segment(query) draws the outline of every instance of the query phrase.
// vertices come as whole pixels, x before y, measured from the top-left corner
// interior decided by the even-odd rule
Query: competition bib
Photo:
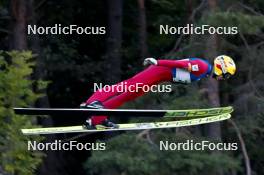
[[[173,74],[173,82],[181,83],[186,84],[191,83],[191,77],[190,72],[187,71],[187,70],[176,68],[175,68],[172,70]]]

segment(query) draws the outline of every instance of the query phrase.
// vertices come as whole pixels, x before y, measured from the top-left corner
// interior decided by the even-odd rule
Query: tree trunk
[[[193,11],[195,2],[192,0],[186,0],[186,7],[188,16],[187,17],[187,23],[194,23],[193,19],[190,18],[193,16]]]
[[[12,31],[10,43],[10,47],[9,45],[10,50],[26,50],[27,48],[26,26],[27,20],[27,1],[25,0],[11,0],[11,7],[12,25]]]
[[[219,84],[218,81],[212,78],[208,78],[210,79],[205,83],[207,89],[208,95],[208,101],[211,106],[214,107],[220,106],[219,88]],[[217,55],[218,42],[217,41],[217,35],[215,34],[213,35],[209,35],[206,44],[206,48],[205,57],[211,61],[212,63],[213,61],[213,60]],[[214,140],[221,141],[221,127],[219,122],[215,123],[214,123],[206,125],[206,134],[209,138]],[[215,0],[208,0],[209,9],[209,13],[214,12],[217,6],[217,1]],[[218,169],[214,170],[216,171],[210,172],[210,174],[220,175],[224,174],[223,173],[221,169]],[[220,153],[216,151],[212,153],[214,154],[218,154]]]
[[[106,79],[108,83],[113,83],[119,81],[121,78],[121,57],[122,37],[122,0],[108,0],[108,20],[107,41],[107,50],[105,64],[106,62]]]
[[[139,12],[138,22],[139,26],[139,47],[140,55],[140,59],[144,59],[148,54],[147,37],[147,26],[146,19],[145,4],[145,0],[138,0]]]
[[[63,159],[61,159],[61,152],[47,151],[45,152],[46,156],[43,161],[43,162],[38,171],[38,175],[47,174],[52,174],[56,175],[57,174],[65,173],[58,169],[63,169],[64,163]],[[41,51],[40,42],[39,36],[36,34],[37,35],[32,35],[29,39],[29,43],[31,51],[32,49],[33,54],[37,55],[36,60],[36,66],[34,72],[33,78],[39,80],[45,80],[46,78],[46,70]],[[45,89],[40,92],[35,86],[34,91],[44,94],[44,96],[37,100],[35,104],[35,107],[50,107],[49,100],[47,94],[47,90]],[[28,13],[30,17],[29,19],[29,23],[33,25],[38,23],[37,22],[37,16],[34,9],[34,0],[28,0]],[[41,118],[39,122],[38,123],[45,127],[48,127],[53,126],[53,121],[51,117],[44,117],[46,118]],[[55,140],[57,136],[53,135],[48,135],[50,136],[46,136],[46,142],[51,142]]]
[[[45,80],[46,78],[46,74],[47,72],[45,71],[46,69],[44,61],[42,56],[40,44],[40,40],[38,34],[34,35],[32,35],[29,42],[30,42],[30,46],[32,51],[33,51],[33,54],[37,55],[36,60],[36,65],[34,73],[34,78],[36,79]],[[29,1],[28,11],[30,15],[30,19],[29,22],[33,25],[37,24],[37,17],[34,10],[34,0],[29,0],[28,3]],[[46,89],[39,93],[43,93],[45,95],[37,101],[35,106],[38,107],[50,107]],[[46,122],[45,121],[44,126],[52,126],[53,122]],[[43,124],[42,122],[41,124]]]
[[[211,105],[211,106],[215,107],[220,106],[219,90],[219,86],[218,81],[212,78],[211,78],[207,81],[206,86],[206,87],[208,91],[208,100]],[[209,35],[206,45],[206,52],[205,54],[206,58],[210,59],[211,62],[213,62],[213,60],[217,55],[217,46],[218,48],[217,39],[217,35],[215,34],[213,35]],[[213,139],[220,140],[221,140],[221,132],[220,123],[213,123],[207,125],[208,129],[208,137]],[[209,10],[212,12],[215,10],[217,5],[216,0],[209,0],[208,2],[209,6]]]

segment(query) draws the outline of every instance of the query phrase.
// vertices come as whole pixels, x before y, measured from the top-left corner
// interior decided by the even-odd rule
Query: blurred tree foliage
[[[262,144],[264,139],[263,136],[264,130],[262,129],[263,125],[264,110],[263,77],[264,70],[263,67],[264,63],[262,58],[264,53],[263,37],[264,19],[260,12],[257,12],[248,5],[239,3],[239,10],[235,9],[225,12],[220,11],[214,14],[211,14],[207,19],[203,17],[202,21],[206,22],[214,26],[220,26],[224,24],[228,26],[238,26],[239,33],[235,38],[221,37],[221,46],[220,50],[227,52],[234,55],[233,57],[237,58],[238,68],[239,73],[234,80],[222,85],[222,95],[228,94],[227,101],[232,102],[235,109],[235,119],[244,137],[251,161],[253,170],[260,174],[264,173],[263,169],[258,167],[263,167],[264,163],[260,157],[264,157],[264,152],[257,147]],[[234,130],[230,129],[230,134],[232,134]]]
[[[34,174],[41,162],[43,154],[37,151],[28,151],[27,144],[28,138],[23,135],[20,130],[22,128],[30,128],[36,126],[32,124],[32,118],[14,114],[13,107],[18,107],[29,106],[33,104],[37,98],[41,97],[41,94],[36,94],[31,90],[34,83],[39,89],[46,88],[46,83],[42,81],[34,81],[29,79],[33,69],[34,63],[32,59],[32,53],[28,51],[21,52],[15,51],[5,52],[1,51],[0,54],[0,121],[0,148],[1,152],[0,157],[0,165],[1,169],[0,174],[5,173],[11,174],[28,175]],[[34,137],[34,140],[40,141],[41,137]]]
[[[185,143],[186,139],[193,140],[193,142],[200,142],[206,138],[197,138],[190,135],[183,134],[177,134],[175,137],[175,133],[164,130],[163,132],[157,131],[151,131],[152,136],[147,138],[143,138],[138,135],[130,133],[119,136],[112,139],[107,144],[107,149],[104,151],[94,151],[92,157],[86,161],[85,167],[89,169],[88,174],[105,174],[105,172],[112,174],[125,174],[129,175],[136,174],[140,174],[144,175],[151,174],[162,174],[166,175],[177,174],[190,175],[206,174],[212,170],[220,167],[225,173],[230,172],[233,170],[239,170],[239,161],[234,159],[228,153],[224,154],[211,154],[208,150],[200,151],[174,151],[170,150],[164,151],[160,151],[160,141],[167,141],[170,143],[179,143],[177,142]]]

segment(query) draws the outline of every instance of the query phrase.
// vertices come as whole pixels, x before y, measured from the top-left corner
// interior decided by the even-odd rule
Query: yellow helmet
[[[214,73],[216,76],[220,76],[221,75],[225,78],[227,76],[234,75],[236,71],[236,67],[235,63],[231,57],[225,55],[221,55],[217,57],[216,57],[214,61]]]

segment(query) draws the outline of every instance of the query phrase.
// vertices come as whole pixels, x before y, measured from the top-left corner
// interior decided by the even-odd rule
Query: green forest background
[[[0,175],[27,175],[40,174],[65,175],[76,174],[87,175],[92,174],[123,175],[146,174],[161,175],[196,175],[201,174],[216,175],[264,175],[264,151],[262,147],[264,143],[264,58],[264,36],[263,32],[264,24],[264,0],[201,0],[197,1],[189,0],[81,0],[77,1],[69,0],[52,1],[48,0],[0,0],[0,146]],[[147,57],[167,59],[179,59],[191,57],[201,57],[212,61],[214,57],[223,54],[230,55],[237,63],[237,74],[229,80],[220,83],[213,79],[209,79],[186,86],[173,84],[173,92],[164,94],[148,94],[122,107],[126,108],[149,109],[178,109],[201,108],[233,105],[235,110],[231,120],[200,126],[161,130],[104,134],[95,134],[79,137],[75,134],[53,135],[45,137],[25,137],[20,133],[20,129],[36,126],[55,126],[81,124],[84,119],[78,118],[49,117],[32,119],[24,116],[18,116],[14,114],[12,107],[51,107],[76,108],[91,95],[94,82],[110,83],[112,84],[129,77],[144,69],[141,62]],[[228,142],[237,142],[240,148],[236,151],[223,151],[219,152],[203,151],[160,151],[157,147],[160,140],[168,140],[174,142],[185,141],[190,138],[196,141],[206,140]],[[31,139],[45,142],[51,142],[57,139],[66,141],[72,139],[82,142],[107,142],[107,151],[49,151],[45,152],[27,151],[27,140]],[[26,35],[27,24],[36,24],[40,26],[52,26],[56,24],[68,25],[75,24],[82,26],[107,26],[107,35]],[[184,26],[188,24],[200,25],[207,24],[214,26],[237,26],[239,30],[238,35],[159,35],[159,24],[167,24],[171,26]],[[116,122],[137,121],[125,118]]]

